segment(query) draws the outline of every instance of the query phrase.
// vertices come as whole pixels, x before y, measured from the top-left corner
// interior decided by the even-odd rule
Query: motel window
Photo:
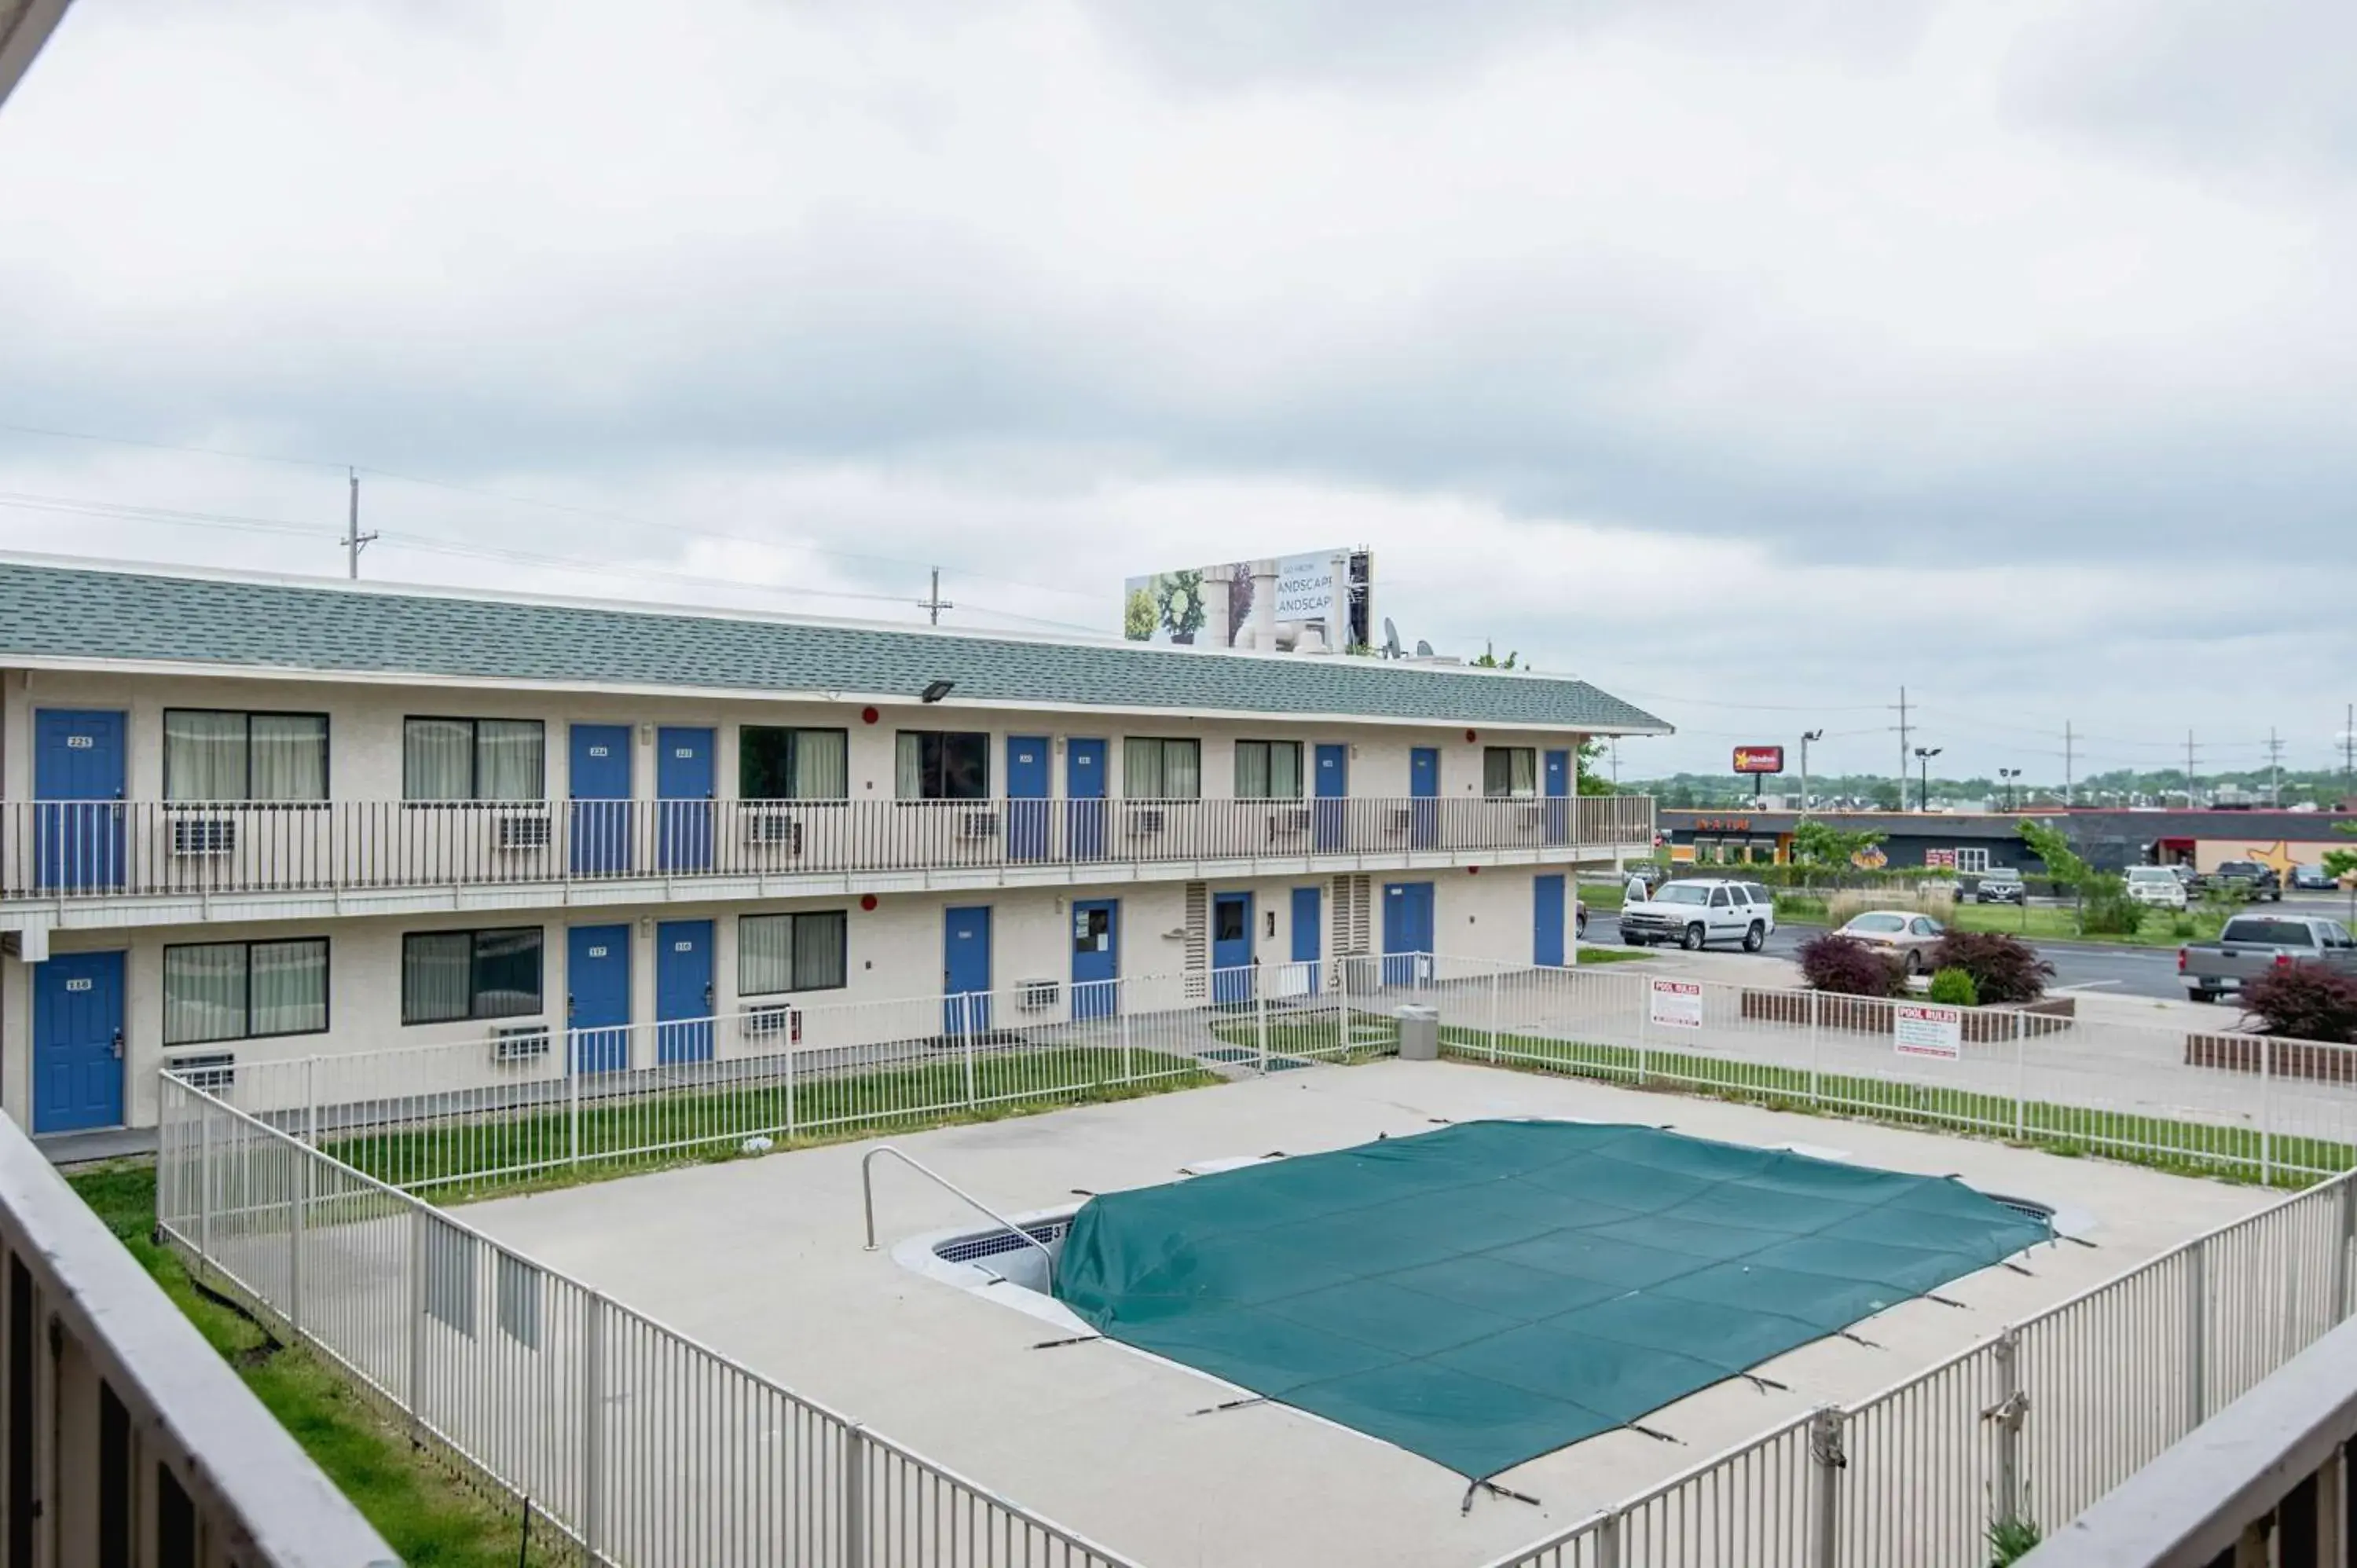
[[[545,735],[543,722],[535,720],[411,717],[404,724],[404,800],[430,802],[540,800],[544,798]]]
[[[1194,739],[1143,737],[1125,738],[1123,797],[1134,800],[1197,800],[1200,798],[1200,745]]]
[[[739,799],[753,800],[839,800],[847,799],[847,733],[840,729],[803,729],[761,725],[743,725],[739,734]]]
[[[1235,744],[1235,797],[1240,800],[1299,800],[1302,796],[1302,749],[1299,742],[1243,740]]]
[[[164,1044],[168,1047],[322,1032],[328,1027],[328,940],[313,939],[169,945],[164,949]]]
[[[317,802],[328,798],[328,720],[324,714],[168,709],[164,713],[164,798],[170,802],[221,802],[242,801]]]
[[[1537,793],[1537,754],[1534,747],[1485,747],[1483,760],[1484,795],[1491,798],[1534,797]]]
[[[543,1011],[543,930],[535,928],[411,933],[404,937],[402,961],[402,1008],[404,1026],[533,1015]]]
[[[989,798],[989,736],[978,733],[900,731],[897,738],[896,767],[896,795],[902,800],[976,800]]]
[[[847,983],[847,917],[843,910],[740,917],[738,927],[738,992],[741,997],[842,988]]]

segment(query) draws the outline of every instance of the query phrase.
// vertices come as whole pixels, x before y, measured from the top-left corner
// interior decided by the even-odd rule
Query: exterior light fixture
[[[949,694],[955,685],[955,682],[949,680],[936,680],[930,682],[920,691],[920,699],[922,703],[931,704],[939,703]]]

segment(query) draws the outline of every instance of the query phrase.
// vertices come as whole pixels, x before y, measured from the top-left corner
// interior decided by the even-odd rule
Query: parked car
[[[2189,897],[2184,882],[2171,867],[2140,865],[2128,868],[2126,874],[2126,896],[2136,902],[2179,910],[2188,908]]]
[[[2008,868],[1993,867],[1980,875],[1973,895],[1975,902],[1980,904],[2007,903],[2017,905],[2026,904],[2027,894],[2026,886],[2019,871]]]
[[[1860,942],[1891,958],[1908,975],[1925,972],[1928,951],[1946,932],[1939,920],[1918,912],[1897,910],[1875,910],[1858,914],[1834,933]]]
[[[2338,886],[2336,879],[2320,865],[2302,865],[2294,866],[2289,884],[2295,890],[2309,891],[2333,891]]]
[[[2307,962],[2322,964],[2347,973],[2357,974],[2357,943],[2339,920],[2282,914],[2236,916],[2227,921],[2217,942],[2190,944],[2179,950],[2177,970],[2191,1001],[2207,1003],[2239,992],[2244,984],[2274,968]]]
[[[1588,925],[1588,910],[1584,902],[1579,902],[1575,898],[1575,912],[1574,918],[1576,940],[1586,940]]]
[[[2202,890],[2236,894],[2252,901],[2281,902],[2283,890],[2281,878],[2274,868],[2254,860],[2224,861],[2212,872],[2197,879]]]
[[[1776,927],[1772,898],[1761,885],[1717,879],[1694,879],[1673,882],[1658,888],[1642,903],[1624,906],[1619,920],[1624,944],[1640,947],[1672,941],[1689,950],[1698,950],[1712,942],[1736,941],[1748,952],[1759,951]]]

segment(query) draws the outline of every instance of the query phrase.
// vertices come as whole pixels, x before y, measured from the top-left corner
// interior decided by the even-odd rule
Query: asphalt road
[[[2047,940],[2032,943],[2056,970],[2055,989],[2084,988],[2104,993],[2182,1001],[2186,993],[2176,978],[2176,948],[2141,948]],[[1770,956],[1794,959],[1799,945],[1822,928],[1783,925],[1770,938],[1764,951]],[[1592,914],[1587,941],[1618,944],[1620,940],[1616,917],[1599,910]]]

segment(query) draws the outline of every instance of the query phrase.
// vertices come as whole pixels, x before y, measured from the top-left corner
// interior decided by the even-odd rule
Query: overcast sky
[[[80,0],[0,119],[0,424],[145,440],[153,448],[0,431],[0,547],[334,573],[348,463],[362,467],[369,576],[901,617],[939,563],[958,624],[1118,627],[1123,576],[1174,565],[1358,542],[1375,549],[1378,610],[1447,651],[1509,650],[1642,702],[1684,733],[1622,748],[1624,773],[1724,768],[1727,747],[1824,727],[1824,769],[1894,768],[1891,703],[1904,682],[1943,762],[2059,777],[2063,722],[2087,733],[2080,769],[2179,761],[2191,725],[2202,767],[2256,765],[2274,725],[2293,764],[2324,765],[2357,687],[2357,7],[2338,1],[1498,0],[1147,0],[636,5],[479,0]],[[170,446],[317,460],[253,463]]]

